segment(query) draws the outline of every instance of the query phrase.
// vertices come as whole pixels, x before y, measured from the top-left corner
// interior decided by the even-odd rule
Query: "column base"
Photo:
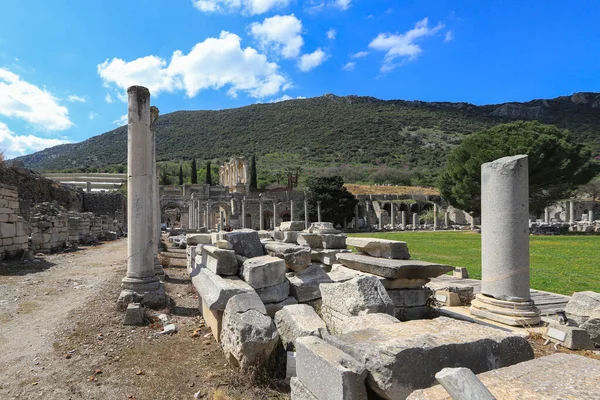
[[[170,302],[170,298],[166,295],[164,285],[155,275],[154,277],[144,278],[135,278],[125,277],[122,281],[122,290],[117,301],[117,305],[121,310],[125,310],[129,303],[139,303],[144,306],[156,309],[162,308],[168,306]]]
[[[481,294],[477,294],[475,300],[471,301],[470,313],[475,316],[498,322],[511,326],[528,326],[540,324],[541,319],[540,312],[535,306],[534,301],[525,301],[521,302],[500,300]]]
[[[162,281],[164,279],[165,275],[165,273],[162,265],[158,259],[158,258],[156,255],[154,258],[154,266],[155,276],[160,277],[158,278]]]

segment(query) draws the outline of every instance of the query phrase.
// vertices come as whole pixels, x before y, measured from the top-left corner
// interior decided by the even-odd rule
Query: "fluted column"
[[[322,222],[321,209],[321,201],[317,201],[317,210],[318,222]]]
[[[309,221],[308,202],[306,198],[306,197],[305,197],[304,201],[304,205],[305,223],[305,229],[308,229],[309,227]],[[306,194],[304,195],[306,196]]]

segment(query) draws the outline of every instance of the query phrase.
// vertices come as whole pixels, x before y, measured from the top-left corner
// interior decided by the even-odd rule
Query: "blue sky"
[[[292,98],[320,96],[325,93],[366,95],[380,98],[434,101],[461,101],[483,104],[557,97],[579,91],[600,91],[600,1],[573,1],[543,0],[513,1],[289,0],[45,0],[0,0],[0,146],[9,158],[62,143],[81,141],[121,125],[127,108],[124,99],[125,88],[136,83],[149,87],[162,114],[178,110],[219,109]]]

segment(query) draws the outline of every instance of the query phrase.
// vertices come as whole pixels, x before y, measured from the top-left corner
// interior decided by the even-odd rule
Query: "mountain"
[[[341,97],[330,94],[315,98],[291,100],[267,104],[257,104],[239,108],[214,111],[180,111],[160,116],[157,125],[157,161],[178,161],[192,159],[222,161],[232,156],[256,154],[259,166],[263,170],[281,169],[287,165],[300,166],[304,169],[319,169],[347,164],[352,168],[359,166],[385,166],[407,171],[419,171],[434,177],[444,166],[447,152],[467,134],[498,124],[520,119],[533,119],[570,130],[576,141],[591,146],[596,157],[600,150],[600,93],[576,93],[552,99],[479,106],[463,103],[381,100],[370,97],[349,96]],[[26,167],[36,170],[55,170],[80,169],[125,164],[127,159],[127,127],[123,126],[79,143],[61,145],[18,158]]]

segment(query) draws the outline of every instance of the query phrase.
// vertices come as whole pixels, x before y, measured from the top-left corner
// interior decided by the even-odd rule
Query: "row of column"
[[[398,227],[396,223],[396,210],[393,203],[390,202],[390,213],[392,230]],[[433,229],[435,230],[439,228],[438,213],[438,205],[434,203],[433,206],[434,214]],[[370,226],[370,210],[371,202],[365,201],[365,207],[366,211],[365,220],[367,226]],[[402,229],[406,229],[407,223],[407,215],[406,211],[401,211],[401,218],[399,227]],[[359,205],[356,203],[354,215],[355,213],[354,227],[357,228],[357,225],[359,213]],[[450,214],[446,211],[444,214],[444,226],[450,226]],[[412,224],[414,230],[418,224],[418,214],[413,212]],[[381,212],[378,221],[379,229],[383,230],[384,226]]]
[[[569,203],[569,222],[570,224],[574,224],[576,223],[574,207],[574,201],[570,200]],[[544,211],[544,222],[549,225],[551,221],[549,208],[547,206]],[[594,217],[593,210],[589,210],[587,215],[588,221],[590,223],[594,221]]]

